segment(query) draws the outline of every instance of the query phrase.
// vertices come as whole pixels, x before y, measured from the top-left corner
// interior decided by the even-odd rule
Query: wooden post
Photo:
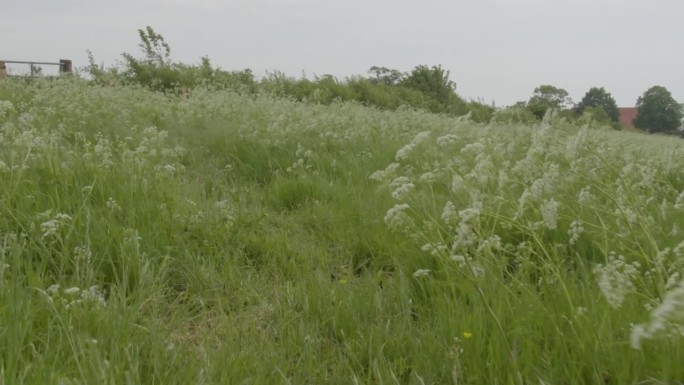
[[[6,76],[7,75],[6,68],[6,64],[4,61],[0,61],[0,80],[3,80]]]
[[[72,61],[67,59],[60,59],[60,74],[68,74],[72,73],[73,69],[72,65]]]

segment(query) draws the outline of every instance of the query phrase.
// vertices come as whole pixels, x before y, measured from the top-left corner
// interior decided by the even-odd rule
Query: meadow
[[[487,124],[405,108],[387,112],[352,103],[311,104],[271,96],[198,88],[187,98],[130,86],[100,87],[75,78],[48,80],[7,80],[0,91],[0,384],[684,384],[684,141],[677,138],[603,129],[567,121],[551,112],[538,124],[507,123],[504,115]]]

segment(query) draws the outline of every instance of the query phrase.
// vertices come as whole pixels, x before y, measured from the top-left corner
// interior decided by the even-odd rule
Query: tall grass
[[[683,383],[683,362],[684,180],[681,174],[682,144],[675,139],[576,127],[549,113],[542,123],[528,126],[502,123],[487,125],[406,109],[390,112],[349,104],[309,105],[263,96],[246,97],[227,91],[196,90],[188,100],[136,88],[89,86],[76,79],[5,83],[0,96],[0,383],[202,383],[346,383],[453,384],[512,383],[570,384]]]

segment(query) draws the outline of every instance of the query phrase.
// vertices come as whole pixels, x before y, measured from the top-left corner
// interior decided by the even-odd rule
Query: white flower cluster
[[[608,256],[606,264],[599,264],[594,267],[594,273],[597,277],[598,286],[605,298],[612,307],[616,309],[621,307],[625,297],[635,289],[633,281],[639,276],[640,263],[636,262],[629,263],[625,261],[625,257],[611,252]]]
[[[227,200],[222,200],[215,203],[216,212],[220,220],[224,222],[224,225],[227,231],[232,228],[236,218],[236,214],[231,202]]]
[[[293,164],[286,169],[287,172],[294,172],[298,170],[304,171],[313,169],[315,167],[312,163],[314,153],[310,150],[303,146],[302,144],[298,143],[297,148],[295,155],[297,159]]]
[[[106,203],[106,207],[112,212],[121,212],[122,210],[121,206],[115,201],[113,197],[109,197]]]
[[[544,223],[548,230],[556,230],[558,226],[558,214],[559,204],[554,199],[550,199],[543,204],[541,208],[541,212]]]
[[[49,238],[55,238],[59,237],[60,229],[64,226],[69,224],[73,220],[69,215],[61,213],[56,213],[51,219],[41,223],[40,227],[42,234],[42,239]],[[36,216],[40,219],[45,219],[51,217],[52,210],[48,210],[45,212],[41,213]]]
[[[10,101],[4,100],[0,100],[0,116],[4,116],[9,112],[11,112],[15,110],[13,103]]]
[[[652,310],[649,321],[643,324],[635,325],[632,330],[631,335],[631,344],[633,348],[640,349],[642,340],[646,339],[674,337],[675,336],[680,337],[684,336],[684,280],[681,280],[678,285],[666,292],[662,301],[659,306]]]
[[[401,164],[397,163],[390,163],[384,170],[380,170],[376,171],[369,176],[369,179],[374,180],[378,182],[382,182],[388,179],[393,177],[396,173]]]
[[[675,200],[674,207],[679,210],[682,210],[680,209],[684,208],[684,190],[682,190],[678,195]]]
[[[574,245],[577,242],[584,231],[583,222],[580,220],[574,220],[570,225],[570,229],[568,230],[568,234],[570,237],[569,241],[568,241],[570,245]]]
[[[480,213],[480,209],[476,207],[470,207],[458,212],[459,219],[452,245],[452,250],[468,249],[476,245],[479,237],[475,231],[479,225]]]
[[[584,186],[586,187],[582,188],[578,194],[578,203],[582,206],[588,205],[593,203],[596,201],[596,197],[591,193],[591,186]]]
[[[391,196],[396,200],[400,201],[404,200],[410,191],[416,187],[407,176],[401,176],[396,178],[390,182],[390,187],[392,191]]]
[[[386,225],[393,231],[399,232],[406,231],[410,229],[414,226],[414,221],[405,211],[411,207],[407,204],[397,204],[389,209],[384,218]]]
[[[78,246],[74,248],[73,252],[75,260],[85,262],[85,263],[89,263],[90,262],[92,258],[92,254],[91,249],[87,246]]]
[[[103,291],[96,285],[91,286],[87,289],[81,289],[78,287],[73,287],[62,289],[60,284],[54,284],[47,288],[45,292],[47,295],[50,303],[56,303],[62,305],[66,310],[78,306],[96,308],[103,308],[107,306],[107,303]]]
[[[417,134],[412,141],[412,142],[406,145],[397,151],[395,159],[397,161],[401,161],[407,158],[414,149],[428,138],[430,134],[430,131],[424,131]]]
[[[457,142],[459,138],[457,135],[453,134],[447,134],[442,136],[441,136],[436,140],[436,144],[440,147],[445,147],[449,145]]]

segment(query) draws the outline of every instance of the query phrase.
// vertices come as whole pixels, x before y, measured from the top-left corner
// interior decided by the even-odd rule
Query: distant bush
[[[529,124],[537,122],[538,120],[537,116],[531,111],[523,105],[516,105],[495,111],[492,117],[492,121],[496,122],[505,123],[518,123]]]
[[[88,51],[89,63],[85,70],[93,82],[106,85],[113,85],[117,83],[137,84],[156,91],[173,92],[183,89],[191,89],[201,85],[219,88],[228,88],[240,91],[256,92],[256,82],[252,73],[249,69],[230,72],[213,67],[208,57],[202,57],[200,63],[196,65],[189,65],[172,61],[170,47],[165,41],[163,37],[148,26],[144,29],[138,30],[141,41],[139,45],[143,54],[143,58],[138,58],[128,53],[122,53],[124,61],[118,66],[106,68],[102,65],[96,65],[92,52]]]
[[[265,93],[301,102],[329,105],[335,102],[356,102],[381,109],[394,110],[401,107],[408,107],[455,116],[470,114],[472,120],[479,122],[489,122],[494,114],[495,108],[480,102],[467,102],[456,93],[456,84],[449,79],[449,72],[438,66],[418,65],[409,74],[383,67],[371,67],[370,72],[374,77],[355,76],[340,80],[331,75],[316,76],[313,80],[305,78],[296,79],[280,72],[269,73],[257,82],[249,68],[241,71],[226,71],[213,66],[208,57],[202,57],[200,63],[191,65],[175,62],[171,58],[171,49],[162,36],[149,27],[139,30],[141,57],[123,52],[123,61],[117,66],[106,68],[95,63],[92,53],[88,51],[89,63],[85,70],[93,82],[104,85],[127,84],[136,84],[155,91],[184,93],[199,86],[217,89],[230,89],[250,94]]]

